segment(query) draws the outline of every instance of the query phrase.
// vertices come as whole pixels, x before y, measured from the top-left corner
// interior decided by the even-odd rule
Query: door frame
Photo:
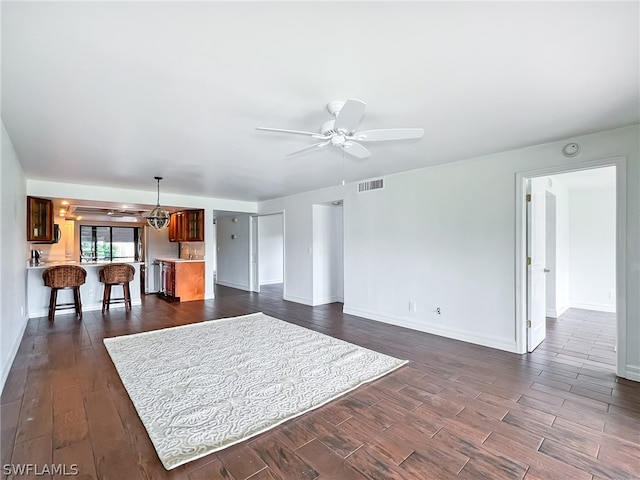
[[[259,270],[259,264],[260,260],[259,255],[259,217],[264,217],[278,215],[282,215],[282,236],[283,242],[282,246],[283,252],[283,263],[282,267],[283,273],[283,299],[286,295],[287,284],[286,281],[286,219],[285,210],[264,214],[252,214],[250,220],[250,237],[249,260],[249,283],[250,291],[260,293]],[[256,258],[255,275],[253,264],[254,253]]]
[[[572,163],[528,171],[516,172],[515,199],[516,232],[515,259],[515,323],[516,346],[518,353],[525,354],[527,349],[526,332],[527,309],[526,256],[526,180],[535,177],[545,176],[611,166],[616,166],[616,320],[617,344],[616,374],[627,379],[626,362],[627,314],[626,307],[626,245],[627,241],[626,200],[627,195],[626,178],[626,169],[627,161],[625,155],[604,159]]]

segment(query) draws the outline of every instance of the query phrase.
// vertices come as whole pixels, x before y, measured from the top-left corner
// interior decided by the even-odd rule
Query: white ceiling
[[[283,2],[2,2],[2,117],[28,178],[155,191],[154,175],[164,175],[161,191],[244,200],[262,200],[352,181],[532,145],[640,122],[639,2],[495,2]],[[328,148],[292,157],[284,155],[315,141],[307,137],[255,131],[256,125],[314,131],[327,119],[326,102],[354,97],[369,104],[359,129],[423,127],[426,135],[420,140],[367,144],[374,155],[365,161],[342,155],[339,149]]]

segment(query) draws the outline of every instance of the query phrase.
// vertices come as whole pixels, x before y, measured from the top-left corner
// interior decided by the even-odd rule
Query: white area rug
[[[247,439],[326,403],[365,383],[389,373],[407,362],[354,345],[256,312],[248,315],[105,339],[104,343],[165,468],[170,469]]]

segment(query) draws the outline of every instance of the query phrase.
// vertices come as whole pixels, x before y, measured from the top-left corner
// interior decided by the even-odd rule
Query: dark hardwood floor
[[[516,355],[341,314],[341,303],[313,308],[285,301],[277,286],[269,286],[259,295],[217,286],[216,300],[173,304],[151,295],[129,313],[117,308],[108,313],[86,312],[80,322],[72,315],[57,315],[54,324],[43,318],[30,320],[1,398],[1,464],[76,465],[82,479],[280,479],[284,480],[323,479],[613,479],[640,478],[640,384],[615,377],[614,366],[615,316],[572,309],[556,321],[548,321],[548,339],[532,354]],[[104,347],[103,338],[259,311],[384,353],[410,360],[410,364],[337,400],[252,439],[170,471],[164,470]]]

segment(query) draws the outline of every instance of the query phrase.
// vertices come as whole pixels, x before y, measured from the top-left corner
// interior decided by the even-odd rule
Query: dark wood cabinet
[[[28,196],[27,199],[27,241],[40,242],[54,242],[54,222],[53,203],[51,200],[33,197]]]
[[[172,242],[183,242],[183,222],[184,212],[176,212],[171,214],[169,226],[169,240]]]
[[[204,210],[187,210],[175,212],[171,216],[169,226],[169,240],[172,242],[187,242],[204,241]]]
[[[163,261],[162,266],[163,283],[164,293],[169,296],[175,297],[181,301],[187,301],[200,300],[204,299],[204,261],[193,262],[175,261],[177,262]]]
[[[189,210],[184,212],[183,226],[184,232],[184,241],[190,242],[197,241],[204,241],[204,210]]]
[[[162,265],[163,288],[165,295],[175,296],[175,263],[171,262],[163,262]]]

